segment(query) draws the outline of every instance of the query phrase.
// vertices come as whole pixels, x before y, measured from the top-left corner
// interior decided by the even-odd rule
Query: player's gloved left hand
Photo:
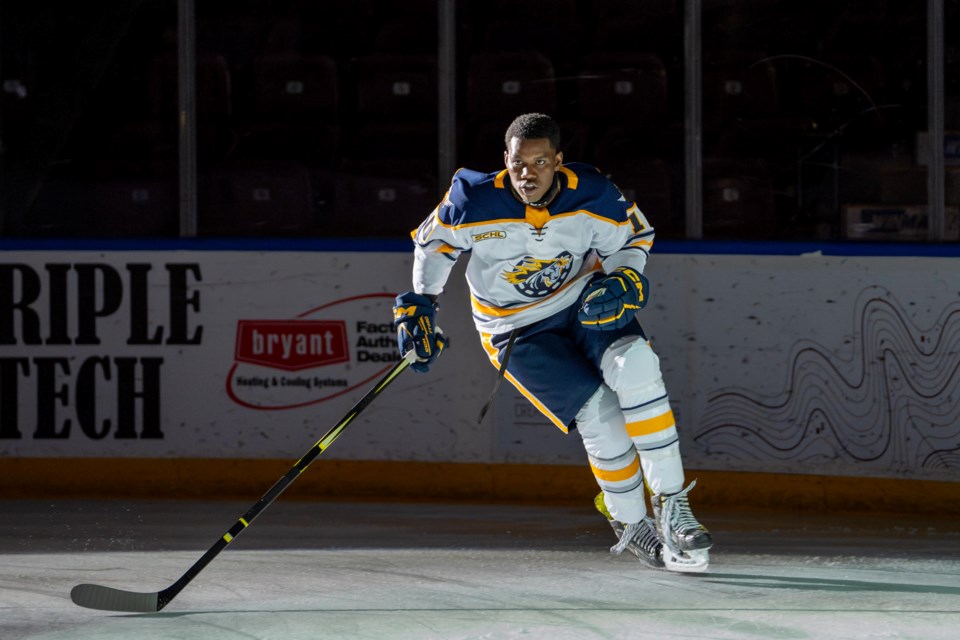
[[[644,307],[648,301],[649,281],[638,271],[629,267],[620,267],[604,277],[595,281],[585,289],[581,299],[581,307],[578,313],[578,319],[584,327],[593,330],[608,331],[625,327],[634,317],[635,312]]]
[[[410,350],[416,350],[417,360],[410,367],[419,372],[426,372],[449,342],[434,322],[438,304],[426,296],[410,291],[397,296],[393,307],[394,325],[397,331],[398,343],[401,356],[405,356]]]

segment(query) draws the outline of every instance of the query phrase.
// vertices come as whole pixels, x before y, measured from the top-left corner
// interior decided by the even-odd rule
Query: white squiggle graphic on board
[[[713,392],[707,400],[704,417],[693,439],[708,456],[741,461],[827,466],[832,462],[903,474],[918,470],[944,471],[960,469],[960,301],[948,305],[930,327],[917,327],[890,291],[878,286],[862,290],[855,306],[853,336],[847,355],[810,340],[798,341],[791,350],[784,391],[774,396],[763,396],[742,388],[726,388]]]

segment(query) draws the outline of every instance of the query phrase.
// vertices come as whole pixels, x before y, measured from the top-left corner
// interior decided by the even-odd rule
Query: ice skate
[[[602,491],[595,499],[595,505],[598,511],[605,517],[620,541],[610,549],[611,553],[618,555],[627,550],[641,561],[654,568],[664,568],[663,553],[663,546],[658,538],[654,524],[650,518],[646,518],[635,524],[625,524],[614,519],[606,508]]]
[[[708,530],[695,519],[690,508],[687,493],[696,485],[695,481],[678,493],[667,495],[655,495],[652,499],[654,515],[658,532],[664,547],[662,556],[667,570],[682,572],[705,572],[709,565],[709,550],[712,546],[712,538]]]
[[[688,492],[696,485],[695,480],[685,489],[674,494],[653,496],[652,502],[654,515],[661,538],[665,545],[677,551],[684,552],[695,550],[706,550],[712,547],[712,538],[708,530],[698,522],[692,513],[687,496]]]

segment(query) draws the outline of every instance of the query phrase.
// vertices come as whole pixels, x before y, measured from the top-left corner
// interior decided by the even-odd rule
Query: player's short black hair
[[[550,116],[540,113],[529,113],[518,116],[508,127],[505,134],[505,146],[509,147],[510,140],[515,137],[522,140],[545,138],[549,140],[554,149],[560,151],[560,129],[556,122]]]

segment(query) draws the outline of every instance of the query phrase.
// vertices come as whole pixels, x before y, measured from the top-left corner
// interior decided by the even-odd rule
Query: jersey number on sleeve
[[[628,215],[628,219],[631,223],[634,234],[639,233],[648,229],[648,224],[640,212],[638,207],[635,205],[627,210]]]

